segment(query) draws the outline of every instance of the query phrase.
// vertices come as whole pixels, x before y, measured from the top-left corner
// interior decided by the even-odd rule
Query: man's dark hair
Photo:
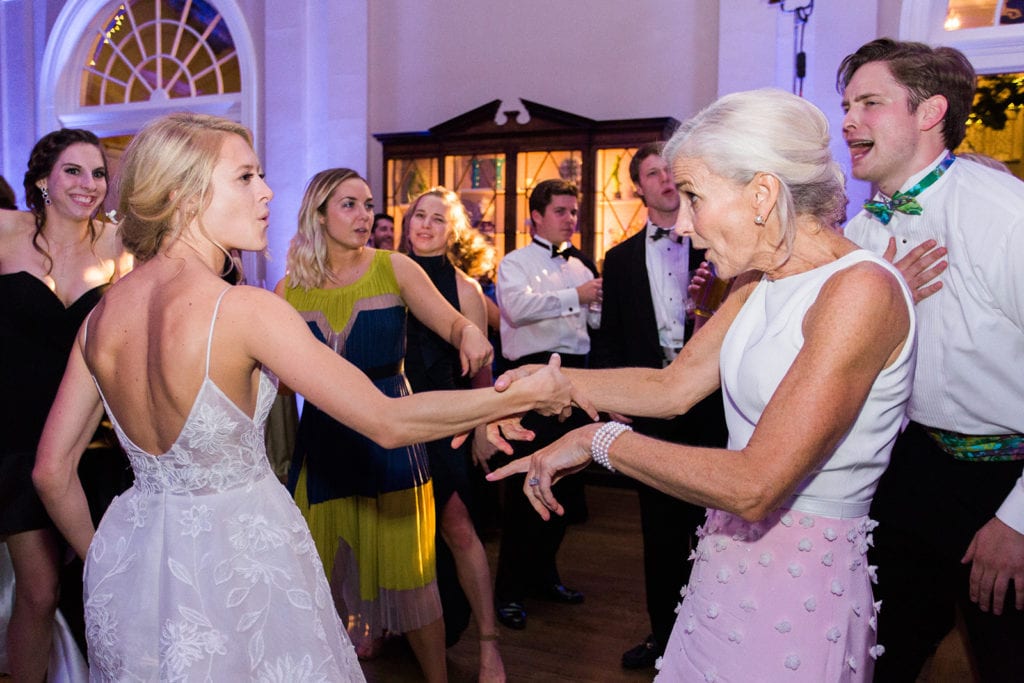
[[[574,183],[560,179],[551,179],[542,181],[536,185],[530,195],[529,202],[529,206],[530,212],[536,211],[543,215],[547,207],[552,201],[554,196],[572,196],[579,199],[580,194],[578,188]]]
[[[639,185],[639,180],[640,166],[647,157],[655,155],[661,155],[664,147],[664,142],[651,142],[643,145],[638,148],[630,162],[629,167],[629,176],[634,185]]]
[[[645,144],[638,148],[630,162],[629,167],[629,176],[635,187],[640,185],[640,167],[643,161],[650,156],[661,155],[664,147],[664,142],[653,142]],[[647,206],[646,197],[641,195],[640,198],[644,206]]]
[[[974,69],[962,52],[950,47],[933,48],[923,43],[882,38],[867,43],[843,60],[837,72],[836,89],[842,94],[859,68],[870,62],[885,62],[895,79],[908,91],[910,111],[914,112],[924,100],[935,95],[942,95],[949,105],[943,121],[943,134],[946,147],[951,150],[956,149],[964,139],[966,132],[966,123],[974,98],[976,79]]]
[[[374,215],[373,222],[371,228],[371,235],[376,231],[377,225],[380,220],[389,220],[394,226],[395,220],[391,215],[384,213],[375,213]]]

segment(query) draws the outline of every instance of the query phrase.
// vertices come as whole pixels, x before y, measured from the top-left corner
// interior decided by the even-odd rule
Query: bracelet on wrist
[[[609,454],[609,450],[612,444],[623,432],[632,431],[632,427],[622,423],[613,421],[604,424],[595,433],[592,439],[591,448],[591,453],[593,460],[607,469],[613,472],[618,471],[610,464]]]

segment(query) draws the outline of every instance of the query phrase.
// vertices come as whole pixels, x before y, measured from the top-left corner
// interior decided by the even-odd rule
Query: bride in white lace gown
[[[297,313],[282,299],[258,287],[227,287],[220,276],[227,249],[264,250],[271,191],[264,181],[247,129],[235,123],[204,115],[174,114],[150,123],[124,154],[121,181],[122,240],[141,265],[109,290],[80,331],[41,441],[33,478],[50,515],[76,552],[86,560],[85,599],[91,678],[98,681],[362,681],[363,675],[331,599],[323,569],[303,518],[267,463],[263,429],[279,378],[339,420],[383,444],[397,446],[466,431],[480,422],[532,409],[555,413],[568,406],[570,387],[555,366],[498,394],[489,388],[462,393],[457,401],[445,392],[390,399],[379,392],[365,375],[315,339]],[[76,466],[105,406],[135,471],[135,485],[110,506],[98,529],[93,529]],[[472,372],[491,359],[489,349],[469,358]],[[357,229],[331,239],[366,240]],[[480,331],[464,328],[452,331],[455,337]],[[367,228],[373,207],[365,207]]]
[[[208,345],[203,381],[180,434],[167,451],[156,457],[131,441],[108,404],[109,415],[135,473],[135,485],[109,507],[90,545],[85,577],[90,662],[94,677],[103,680],[227,680],[247,672],[258,681],[363,680],[359,664],[335,610],[320,561],[304,519],[269,467],[264,444],[264,425],[276,393],[276,380],[261,372],[253,418],[236,405],[210,377]],[[224,289],[213,312],[214,321],[225,293]],[[88,357],[87,324],[82,341]]]

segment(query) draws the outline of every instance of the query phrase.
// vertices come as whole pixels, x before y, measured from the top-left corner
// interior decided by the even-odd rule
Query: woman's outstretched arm
[[[252,359],[268,368],[284,383],[339,421],[360,432],[381,445],[390,448],[438,439],[469,430],[478,424],[535,409],[546,414],[560,414],[570,408],[571,384],[559,370],[557,361],[499,394],[490,388],[461,391],[427,392],[399,398],[389,398],[379,391],[362,371],[346,361],[314,337],[298,313],[281,298],[263,290],[243,287],[229,291],[222,304],[220,320],[230,329],[232,341],[247,352]]]

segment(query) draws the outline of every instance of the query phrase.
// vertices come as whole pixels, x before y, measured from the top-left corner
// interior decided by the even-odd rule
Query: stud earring
[[[754,219],[755,224],[759,225],[763,225],[765,224],[765,220],[763,216],[759,214]]]
[[[41,195],[46,206],[50,206],[52,203],[49,197],[47,189],[44,186],[40,188]]]

